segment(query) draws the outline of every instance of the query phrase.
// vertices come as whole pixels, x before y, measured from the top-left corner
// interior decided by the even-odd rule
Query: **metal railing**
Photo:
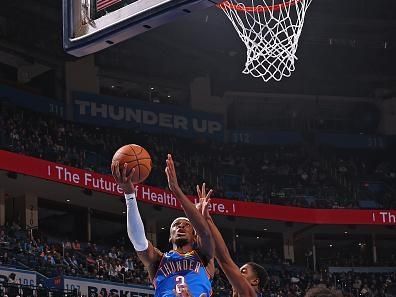
[[[0,283],[0,297],[18,297],[16,296],[23,297],[76,297],[78,296],[77,292],[73,291],[55,288],[46,288],[42,286],[22,285],[21,284],[2,282],[4,283]]]

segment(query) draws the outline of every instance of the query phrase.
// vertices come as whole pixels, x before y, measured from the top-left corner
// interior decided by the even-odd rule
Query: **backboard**
[[[171,21],[178,17],[209,7],[221,2],[221,0],[63,0],[63,42],[65,51],[75,56],[80,57],[99,51],[156,27]]]

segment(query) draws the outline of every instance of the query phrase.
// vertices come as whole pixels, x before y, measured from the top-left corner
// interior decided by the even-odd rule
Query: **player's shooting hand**
[[[167,176],[168,184],[170,190],[174,193],[179,190],[180,190],[179,184],[178,184],[176,172],[174,162],[171,155],[169,153],[166,161],[166,165],[165,172]]]
[[[206,191],[206,185],[207,184],[203,183],[201,188],[198,184],[197,187],[197,193],[199,198],[199,202],[196,207],[206,219],[209,219],[210,217],[209,210],[210,196],[212,195],[213,191],[211,188],[207,194]]]
[[[123,166],[121,166],[122,170],[120,170],[120,165],[118,161],[115,162],[112,162],[111,167],[112,174],[116,182],[123,190],[125,194],[131,194],[135,192],[135,187],[132,181],[132,177],[135,171],[134,167],[128,175],[127,170],[127,166],[126,162]]]

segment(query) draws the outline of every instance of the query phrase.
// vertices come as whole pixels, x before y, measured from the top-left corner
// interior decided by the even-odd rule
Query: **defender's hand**
[[[207,184],[203,183],[201,189],[199,185],[197,185],[197,193],[199,198],[199,202],[196,206],[197,208],[206,219],[210,219],[209,209],[210,197],[212,195],[213,191],[211,188],[207,194],[206,191],[206,185]]]

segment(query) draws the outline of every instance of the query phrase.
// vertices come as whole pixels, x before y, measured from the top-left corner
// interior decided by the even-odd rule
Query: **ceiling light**
[[[70,199],[66,199],[66,202],[70,202]]]

